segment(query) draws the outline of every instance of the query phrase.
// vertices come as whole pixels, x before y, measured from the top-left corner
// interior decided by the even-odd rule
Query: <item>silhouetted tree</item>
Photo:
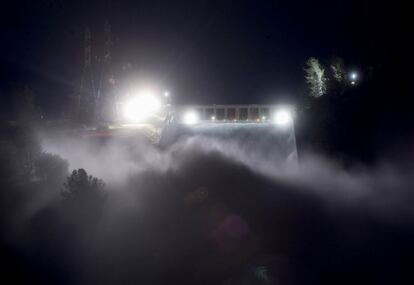
[[[333,79],[339,83],[342,83],[345,79],[344,62],[342,58],[338,57],[334,57],[331,62],[330,66],[332,71],[332,75]]]
[[[328,87],[331,99],[336,99],[337,95],[341,95],[345,92],[346,82],[345,66],[344,61],[342,58],[338,57],[333,57],[330,62],[330,71],[329,75],[330,75],[329,85]]]
[[[102,180],[87,174],[87,172],[83,169],[73,170],[71,175],[67,177],[67,179],[63,186],[61,193],[65,203],[78,214],[88,216],[94,216],[100,213],[106,200],[106,193],[104,190],[105,185]]]

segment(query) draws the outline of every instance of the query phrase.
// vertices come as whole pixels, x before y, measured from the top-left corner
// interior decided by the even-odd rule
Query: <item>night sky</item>
[[[83,35],[85,25],[92,29],[93,55],[98,56],[102,55],[104,25],[106,18],[112,26],[114,69],[119,81],[132,74],[138,79],[145,78],[171,90],[177,102],[210,103],[247,103],[283,101],[293,101],[304,92],[303,68],[308,57],[314,56],[327,63],[332,56],[342,56],[348,66],[360,68],[379,68],[392,59],[400,45],[394,33],[401,19],[393,17],[390,7],[379,1],[369,3],[358,1],[199,1],[112,1],[15,1],[11,4],[3,4],[1,57],[3,89],[15,84],[27,84],[37,92],[40,101],[54,108],[59,104],[59,98],[72,94],[78,89],[82,69]]]

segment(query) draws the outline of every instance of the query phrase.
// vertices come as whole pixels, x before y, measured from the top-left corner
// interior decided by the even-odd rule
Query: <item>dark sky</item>
[[[104,22],[108,18],[112,26],[114,42],[113,53],[113,67],[119,82],[133,73],[136,79],[148,78],[172,90],[177,102],[239,103],[272,102],[279,99],[293,101],[304,92],[303,67],[308,57],[315,56],[326,62],[334,55],[342,56],[348,65],[363,68],[380,66],[392,58],[398,45],[393,38],[400,21],[393,17],[390,7],[378,1],[346,1],[336,0],[323,2],[309,1],[211,1],[204,0],[184,1],[111,1],[85,1],[45,0],[33,1],[25,0],[3,5],[1,58],[3,89],[18,84],[26,83],[35,90],[41,101],[49,106],[59,105],[60,98],[72,93],[78,88],[82,69],[82,51],[84,27],[88,25],[92,31],[94,56],[102,55]],[[120,72],[125,64],[132,66],[127,72]]]

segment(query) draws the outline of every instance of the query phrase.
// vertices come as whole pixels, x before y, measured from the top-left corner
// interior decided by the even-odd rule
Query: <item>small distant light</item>
[[[350,77],[352,81],[355,81],[356,80],[358,76],[356,72],[351,72]]]

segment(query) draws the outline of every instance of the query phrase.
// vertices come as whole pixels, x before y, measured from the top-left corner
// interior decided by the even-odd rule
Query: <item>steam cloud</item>
[[[361,207],[386,214],[410,217],[414,214],[411,205],[413,198],[410,186],[414,185],[413,172],[404,168],[385,162],[375,168],[369,168],[362,165],[356,165],[347,170],[337,163],[324,157],[311,153],[305,153],[301,155],[300,163],[289,162],[281,161],[279,148],[270,146],[272,141],[262,142],[269,138],[250,137],[246,140],[212,138],[203,136],[188,136],[180,139],[166,149],[161,149],[142,140],[117,142],[115,139],[99,143],[95,141],[81,140],[65,137],[43,137],[43,147],[46,151],[58,154],[69,162],[71,169],[84,168],[98,177],[104,177],[106,182],[112,185],[122,184],[129,177],[152,171],[162,175],[170,171],[179,171],[199,158],[202,165],[202,158],[213,156],[244,167],[256,174],[277,183],[283,183],[302,193],[316,195],[328,201],[342,204],[342,206]]]
[[[66,284],[82,283],[119,284],[344,284],[385,284],[390,281],[395,284],[409,276],[408,259],[413,254],[413,198],[412,193],[413,173],[385,163],[371,170],[361,166],[346,170],[332,161],[313,154],[302,154],[299,163],[282,165],[275,162],[279,154],[270,152],[268,148],[258,148],[257,140],[224,140],[199,136],[183,137],[167,148],[162,149],[139,140],[130,142],[117,140],[94,141],[43,135],[42,146],[45,151],[58,154],[68,161],[71,169],[84,168],[91,174],[106,181],[109,197],[101,218],[93,223],[80,217],[68,219],[62,211],[57,200],[41,205],[17,227],[13,227],[12,241],[7,241],[8,247],[14,249],[7,256],[18,256],[11,261],[23,266],[30,279],[44,282]]]

